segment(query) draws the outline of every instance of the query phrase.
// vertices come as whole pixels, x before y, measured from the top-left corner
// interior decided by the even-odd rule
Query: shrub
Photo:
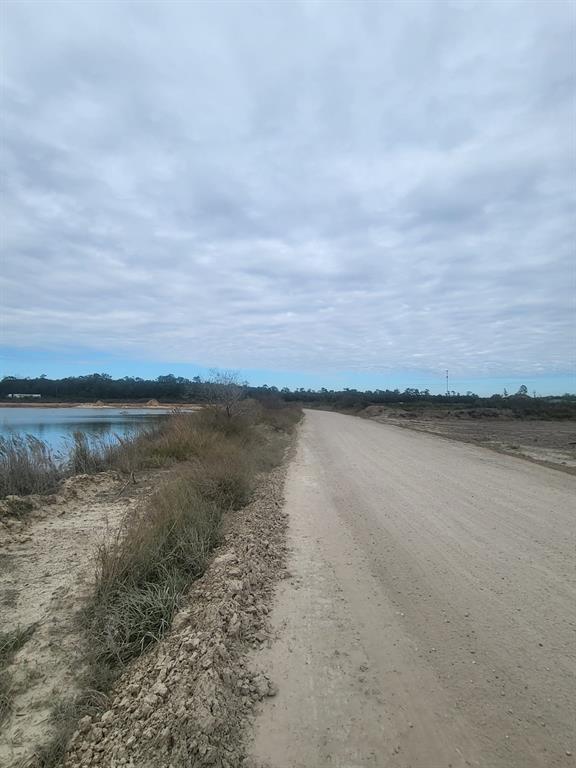
[[[240,509],[250,501],[254,485],[256,466],[246,441],[223,439],[213,445],[210,451],[192,464],[191,471],[191,476],[195,485],[204,497],[218,506],[223,511]]]

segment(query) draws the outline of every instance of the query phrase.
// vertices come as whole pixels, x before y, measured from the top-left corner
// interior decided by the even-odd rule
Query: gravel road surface
[[[302,426],[298,451],[290,469],[286,488],[287,508],[290,517],[291,577],[279,587],[272,619],[278,637],[269,649],[258,653],[259,665],[280,686],[278,696],[266,703],[256,721],[253,757],[276,768],[461,768],[551,768],[576,766],[576,477],[474,446],[338,414],[309,411]]]

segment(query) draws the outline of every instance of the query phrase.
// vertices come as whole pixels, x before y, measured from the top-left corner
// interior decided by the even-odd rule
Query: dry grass
[[[91,687],[89,676],[84,681],[85,688],[82,694],[73,699],[61,698],[56,699],[51,712],[52,737],[48,742],[36,748],[33,762],[28,761],[21,768],[54,768],[63,762],[69,740],[77,728],[78,719],[85,715],[94,716],[108,705],[108,699],[106,695]]]
[[[138,439],[130,448],[139,465],[158,458],[180,462],[144,507],[129,518],[115,537],[102,545],[98,554],[96,588],[85,617],[94,663],[112,665],[124,664],[162,636],[168,628],[190,582],[203,572],[209,553],[216,543],[222,514],[239,509],[250,501],[258,472],[269,469],[281,461],[288,435],[300,417],[296,409],[280,416],[280,408],[272,415],[258,405],[249,405],[232,418],[215,408],[196,414],[175,416],[149,437],[148,442]]]
[[[203,570],[207,556],[216,539],[221,512],[216,505],[202,497],[186,475],[178,473],[156,492],[145,509],[130,518],[114,539],[103,544],[98,553],[97,588],[86,616],[92,651],[96,663],[121,664],[138,655],[151,643],[158,640],[169,626],[187,584]]]
[[[110,468],[115,447],[115,445],[104,440],[90,437],[85,433],[81,431],[74,431],[68,461],[66,469],[68,474],[76,475],[79,474],[93,474]]]
[[[247,475],[250,471],[248,465],[253,464],[255,469],[264,469],[279,462],[278,451],[282,452],[282,439],[271,440],[266,428],[278,438],[290,432],[300,417],[300,409],[273,401],[264,406],[256,401],[245,400],[231,418],[219,407],[209,407],[197,413],[176,413],[130,438],[115,436],[113,440],[100,440],[80,432],[74,433],[67,462],[60,460],[45,442],[31,435],[0,438],[0,498],[11,495],[21,496],[53,492],[64,477],[79,474],[91,474],[110,469],[130,474],[139,470],[160,467],[196,458],[205,470],[210,464],[209,456],[223,464],[227,463],[225,455],[230,453],[230,446],[223,448],[223,438],[236,444],[250,459],[241,470]],[[238,494],[232,506],[236,507],[247,497],[245,491]],[[268,456],[262,449],[267,442],[275,456]],[[217,459],[219,451],[222,457]]]
[[[11,495],[24,495],[28,494],[50,492],[56,487],[61,477],[61,473],[56,459],[46,444],[41,440],[30,435],[13,435],[9,437],[0,437],[0,497]]]

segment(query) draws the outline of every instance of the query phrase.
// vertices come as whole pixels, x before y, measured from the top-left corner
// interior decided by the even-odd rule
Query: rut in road
[[[342,415],[315,411],[306,413],[297,455],[289,471],[286,494],[290,525],[292,578],[279,587],[273,619],[278,638],[271,648],[259,654],[259,664],[279,685],[279,696],[264,707],[257,720],[253,750],[254,760],[280,768],[461,768],[548,768],[576,765],[576,588],[574,555],[576,540],[575,477],[478,447]]]

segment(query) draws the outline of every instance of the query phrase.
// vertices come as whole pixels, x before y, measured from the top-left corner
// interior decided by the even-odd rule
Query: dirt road
[[[257,657],[259,665],[279,684],[279,695],[266,703],[256,722],[254,758],[278,768],[461,768],[547,768],[576,765],[576,477],[481,448],[346,416],[308,411],[287,483],[287,508],[291,520],[292,578],[280,586],[272,619],[279,638]]]

